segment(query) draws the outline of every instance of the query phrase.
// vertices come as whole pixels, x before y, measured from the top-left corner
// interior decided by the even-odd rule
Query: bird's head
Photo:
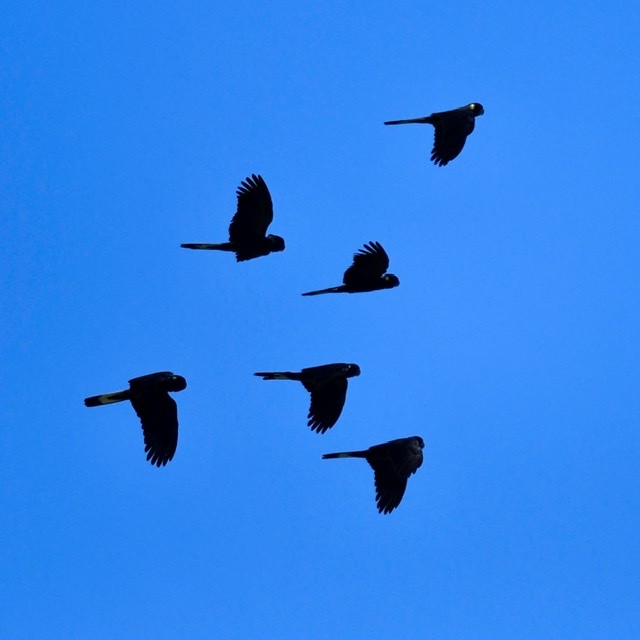
[[[361,372],[359,365],[355,364],[348,364],[347,367],[346,376],[349,377],[360,376]]]
[[[386,274],[382,279],[384,289],[385,288],[393,288],[399,286],[400,282],[397,276],[393,274]]]
[[[184,390],[188,386],[185,378],[179,375],[169,374],[167,381],[167,390],[176,392]]]
[[[277,252],[285,250],[285,242],[283,238],[277,235],[270,234],[266,237],[270,244],[270,248],[272,252]]]
[[[420,448],[420,449],[424,449],[425,445],[423,438],[419,436],[414,436],[414,441],[415,439],[416,443]]]
[[[468,109],[473,113],[474,117],[480,116],[484,114],[484,110],[483,106],[479,103],[471,103],[468,105]]]

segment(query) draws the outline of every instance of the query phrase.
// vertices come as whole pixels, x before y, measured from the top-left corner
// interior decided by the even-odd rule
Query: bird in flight
[[[478,103],[469,103],[471,104],[452,110],[433,113],[429,116],[412,119],[386,121],[384,125],[391,125],[411,123],[421,123],[430,124],[435,127],[435,135],[433,148],[431,154],[431,160],[438,166],[444,166],[459,155],[463,148],[467,137],[473,132],[475,125],[475,118],[484,114],[484,107]]]
[[[308,425],[312,430],[322,434],[335,425],[342,412],[345,403],[348,384],[348,378],[360,375],[360,367],[356,364],[335,363],[305,368],[298,372],[260,372],[253,374],[265,380],[292,380],[301,382],[311,396],[311,402],[308,417]]]
[[[129,400],[141,422],[145,444],[146,460],[159,467],[166,465],[173,457],[177,448],[178,432],[177,406],[175,401],[169,396],[168,392],[176,392],[184,390],[188,386],[184,377],[168,372],[158,372],[129,380],[129,390],[113,392],[85,398],[84,403],[87,407],[92,407]]]
[[[345,272],[343,278],[343,285],[304,293],[301,295],[308,296],[329,293],[352,293],[365,292],[396,287],[400,284],[399,279],[393,274],[386,274],[389,264],[389,257],[379,242],[370,242],[353,255],[353,263]]]
[[[400,504],[406,489],[408,479],[423,464],[423,454],[424,442],[420,435],[392,440],[388,442],[372,446],[368,450],[323,454],[322,459],[357,457],[366,459],[374,471],[374,478],[376,493],[376,501],[378,512],[385,514],[390,513]]]
[[[237,189],[237,209],[229,227],[229,242],[215,244],[197,243],[180,244],[182,248],[202,250],[216,250],[234,252],[238,262],[252,259],[285,250],[285,243],[282,237],[270,234],[266,235],[267,230],[273,219],[273,206],[271,196],[264,179],[259,175],[253,174],[244,180]]]

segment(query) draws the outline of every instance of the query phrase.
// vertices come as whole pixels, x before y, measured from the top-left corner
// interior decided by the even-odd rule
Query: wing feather
[[[314,432],[323,433],[335,425],[342,412],[345,402],[348,382],[346,378],[338,379],[310,388],[305,385],[311,393],[311,402],[308,417],[308,425]]]
[[[147,460],[158,467],[166,465],[174,456],[177,447],[178,433],[177,404],[166,391],[154,390],[139,394],[131,398],[131,402],[141,422],[147,456]]]
[[[271,196],[265,181],[260,175],[253,174],[242,181],[237,190],[237,209],[229,227],[229,236],[232,243],[240,243],[265,237],[267,230],[273,219],[273,206]]]
[[[400,504],[405,492],[408,478],[422,465],[423,459],[422,450],[413,444],[413,438],[404,438],[371,447],[368,451],[367,460],[374,471],[374,480],[376,491],[376,503],[380,513],[390,513]]]
[[[431,154],[431,159],[437,166],[444,166],[457,157],[461,152],[468,136],[473,130],[475,126],[475,118],[465,110],[455,110],[447,112],[443,112],[432,115],[435,131],[433,148]]]
[[[389,259],[387,253],[379,242],[370,242],[353,255],[353,264],[344,272],[343,283],[349,286],[359,286],[376,281],[383,276],[389,267]]]

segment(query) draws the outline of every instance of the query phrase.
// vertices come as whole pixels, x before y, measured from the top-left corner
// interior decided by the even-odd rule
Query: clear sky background
[[[26,2],[0,8],[1,429],[0,630],[1,638],[359,638],[628,639],[640,637],[639,300],[640,9],[636,2],[232,2]],[[145,461],[141,429],[129,403],[87,410],[84,396],[125,388],[130,377],[167,369],[186,376],[189,387],[177,395],[181,432],[174,462],[159,470]],[[230,254],[185,251],[179,243],[225,241],[240,181],[253,172],[263,174],[273,196],[276,217],[270,231],[286,238],[287,251],[238,265]],[[426,439],[425,460],[396,512],[382,517],[375,509],[372,470],[361,460],[321,461],[321,453],[358,448],[413,434]],[[260,381],[253,371],[292,369],[338,361],[359,363],[363,375],[352,380],[343,416],[330,432],[319,436],[307,428],[308,395],[298,383]],[[486,108],[461,155],[444,169],[430,164],[432,126],[383,127],[383,120],[418,116],[478,101]],[[302,291],[339,284],[354,251],[370,240],[381,241],[402,284],[396,289],[368,294],[302,298]]]

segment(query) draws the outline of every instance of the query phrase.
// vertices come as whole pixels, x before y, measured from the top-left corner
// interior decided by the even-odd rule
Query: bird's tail
[[[294,372],[258,372],[253,375],[260,376],[264,380],[294,380],[301,381],[301,374]]]
[[[91,407],[114,403],[124,401],[129,399],[130,395],[128,390],[124,391],[114,392],[88,397],[83,400],[86,407]]]
[[[385,125],[393,125],[402,124],[415,123],[434,124],[430,116],[425,116],[427,117],[423,117],[411,119],[407,119],[388,121],[384,122]]]
[[[230,252],[235,250],[230,243],[220,243],[216,244],[204,243],[186,243],[179,245],[183,248],[201,250],[213,250],[228,251]]]
[[[344,286],[336,286],[338,287],[333,287],[319,290],[302,293],[303,296],[310,296],[323,294],[330,293],[337,293],[344,292],[345,290]]]
[[[355,457],[358,458],[366,458],[367,451],[353,451],[351,452],[342,452],[323,454],[322,459],[347,458]]]

